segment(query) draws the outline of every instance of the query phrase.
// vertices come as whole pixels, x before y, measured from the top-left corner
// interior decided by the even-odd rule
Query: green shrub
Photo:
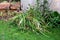
[[[46,18],[45,17],[45,21],[49,24],[47,25],[52,26],[49,28],[51,28],[55,27],[53,28],[57,27],[56,28],[60,27],[60,14],[56,11],[53,12],[49,14],[51,15]]]

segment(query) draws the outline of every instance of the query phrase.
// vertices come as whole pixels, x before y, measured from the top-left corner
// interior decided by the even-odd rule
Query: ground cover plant
[[[27,30],[29,31],[26,31],[18,30],[17,26],[13,26],[7,25],[10,23],[3,20],[0,20],[0,40],[60,40],[59,36],[60,38],[60,28],[56,28],[50,29],[50,32],[43,32],[48,36],[50,37],[47,37],[41,34],[38,34],[34,32]]]

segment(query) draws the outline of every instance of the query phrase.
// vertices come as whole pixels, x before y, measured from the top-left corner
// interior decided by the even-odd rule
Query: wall
[[[51,0],[48,2],[52,3],[50,5],[50,7],[52,10],[60,12],[60,0]]]
[[[36,0],[21,0],[21,6],[23,11],[29,10],[30,9],[30,6],[35,6]],[[29,6],[29,5],[31,5]]]
[[[29,4],[32,6],[35,6],[36,2],[36,0],[21,0],[22,10],[24,11],[29,10],[30,7]],[[50,7],[50,9],[56,11],[60,12],[60,0],[48,0]],[[41,3],[41,0],[40,1]]]

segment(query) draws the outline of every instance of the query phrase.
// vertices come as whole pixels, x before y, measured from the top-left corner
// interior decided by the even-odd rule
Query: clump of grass
[[[48,29],[52,28],[51,29],[55,27],[56,26],[57,27],[58,26],[59,28],[60,23],[59,25],[60,19],[60,14],[56,12],[54,12],[47,10],[49,11],[45,10],[43,11],[45,12],[41,12],[41,11],[34,8],[30,8],[30,10],[26,11],[28,12],[22,13],[11,18],[10,23],[11,24],[16,26],[20,29],[25,30],[30,30],[34,32],[40,33],[46,36],[43,32],[45,31],[49,31],[46,29],[50,28]]]
[[[31,8],[30,10],[25,13],[22,13],[18,15],[11,18],[10,20],[10,24],[18,27],[18,29],[23,30],[28,30],[32,31],[36,33],[39,33],[40,35],[40,33],[46,36],[43,32],[46,31],[46,27],[48,27],[48,25],[46,25],[43,17],[40,12],[41,11],[36,10]]]

